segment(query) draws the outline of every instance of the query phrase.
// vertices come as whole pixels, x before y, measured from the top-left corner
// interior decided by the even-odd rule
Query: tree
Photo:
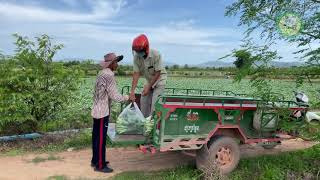
[[[236,59],[233,64],[235,64],[235,66],[239,69],[247,65],[251,66],[251,62],[249,61],[253,60],[251,58],[251,53],[245,50],[239,50],[235,52],[234,55],[236,58]]]
[[[269,45],[260,46],[254,43],[250,39],[242,45],[240,50],[233,50],[232,53],[227,55],[221,58],[226,58],[231,56],[236,57],[235,64],[239,65],[237,73],[235,77],[235,81],[240,82],[244,77],[248,76],[252,77],[250,81],[252,87],[256,88],[254,95],[260,97],[265,100],[269,100],[270,94],[274,93],[270,84],[270,80],[266,78],[269,74],[274,73],[274,68],[270,64],[272,60],[279,59],[282,57],[278,56],[276,51],[269,51]]]
[[[286,1],[282,0],[259,1],[251,0],[239,0],[228,6],[227,6],[225,14],[227,16],[240,16],[240,26],[245,26],[247,30],[245,39],[247,42],[253,32],[260,31],[261,38],[265,39],[265,42],[268,47],[274,44],[278,40],[283,40],[287,42],[293,42],[297,43],[298,47],[303,49],[296,52],[302,59],[307,59],[309,65],[302,68],[293,69],[297,72],[292,73],[297,79],[297,87],[301,86],[303,79],[307,79],[314,74],[320,74],[320,45],[313,49],[311,48],[310,44],[319,44],[320,38],[320,1],[316,0],[307,0],[303,1],[297,0],[290,0]],[[299,26],[300,28],[295,31],[295,34],[287,35],[281,31],[282,21],[281,21],[286,15],[294,17],[293,25],[297,25],[303,23],[303,26]],[[287,30],[292,30],[291,26],[287,26]],[[260,59],[253,59],[253,62],[258,62]]]
[[[119,67],[117,69],[117,74],[121,76],[122,76],[126,75],[125,68],[123,65],[119,65]]]
[[[177,64],[173,65],[173,69],[179,69],[179,65],[175,65]]]
[[[240,21],[239,26],[246,26],[246,35],[245,39],[248,41],[253,32],[260,32],[260,37],[266,41],[264,46],[256,45],[252,46],[252,43],[245,43],[240,49],[245,49],[253,55],[251,63],[255,66],[249,66],[238,71],[238,76],[239,80],[247,75],[251,75],[252,86],[256,87],[257,92],[264,92],[263,95],[272,91],[269,86],[267,77],[266,75],[271,74],[274,69],[270,67],[270,62],[275,59],[279,58],[276,51],[267,50],[271,45],[275,44],[278,40],[282,40],[288,42],[296,43],[298,48],[303,48],[294,53],[301,56],[299,57],[308,61],[309,66],[295,69],[301,75],[297,75],[297,86],[302,83],[301,79],[303,76],[309,78],[310,72],[320,74],[320,48],[319,44],[320,40],[320,0],[268,0],[270,1],[263,0],[259,1],[253,0],[238,0],[226,8],[226,16],[240,16]],[[303,133],[308,132],[309,125],[300,126],[286,126],[285,124],[289,121],[281,121],[282,127],[288,127],[287,130],[298,130]],[[234,49],[231,55],[234,57],[237,51]],[[263,96],[269,100],[270,96]],[[316,47],[312,47],[311,45],[316,45]],[[290,125],[295,123],[289,122]],[[260,48],[254,48],[258,46]]]
[[[96,65],[93,60],[85,60],[81,62],[80,65],[81,69],[86,73],[84,74],[88,76],[91,75],[95,75],[95,73],[96,71],[101,69],[100,66]],[[90,75],[90,72],[94,72],[93,74],[91,73]]]
[[[184,67],[184,69],[188,69],[189,68],[188,64],[185,64]]]
[[[65,108],[73,97],[72,92],[78,89],[80,70],[75,68],[69,69],[64,66],[60,63],[55,63],[52,61],[57,52],[63,47],[61,44],[56,45],[52,45],[50,36],[44,35],[36,38],[36,41],[32,41],[27,38],[15,34],[16,42],[16,52],[14,56],[6,58],[0,65],[0,102],[1,100],[0,109],[1,118],[0,123],[0,130],[13,130],[6,133],[17,133],[28,132],[37,130],[38,122],[48,121],[54,119],[56,113]],[[22,127],[28,123],[29,127]]]
[[[273,0],[267,1],[263,0],[259,1],[251,0],[239,0],[227,7],[225,15],[228,16],[233,16],[240,15],[240,21],[239,25],[247,27],[247,37],[251,35],[255,31],[261,31],[261,37],[271,42],[278,39],[297,43],[299,48],[300,47],[304,49],[296,52],[298,54],[305,53],[300,57],[307,58],[310,64],[318,66],[320,65],[320,46],[313,49],[308,45],[313,44],[319,44],[320,40],[320,0]],[[286,13],[296,15],[296,20],[302,24],[301,28],[297,30],[297,34],[294,36],[284,36],[282,32],[278,30],[281,24],[279,20]]]
[[[64,66],[69,67],[80,65],[80,61],[77,61],[73,60],[75,61],[71,61],[65,62],[63,64]]]

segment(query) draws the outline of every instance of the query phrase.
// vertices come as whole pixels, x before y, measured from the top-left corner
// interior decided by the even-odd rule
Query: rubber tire
[[[204,144],[202,148],[198,150],[197,149],[196,156],[196,167],[201,170],[203,170],[205,168],[207,161],[207,160],[209,156],[209,151],[208,147],[210,147],[213,142],[219,138],[223,137],[220,135],[218,135],[213,137],[206,143],[208,144]]]
[[[263,145],[261,146],[265,149],[272,149],[276,147],[278,145],[276,144],[272,145]]]
[[[207,165],[209,160],[211,159],[215,159],[216,154],[220,147],[225,146],[229,147],[231,150],[233,155],[233,159],[231,164],[230,164],[226,167],[220,167],[219,169],[221,174],[225,175],[228,174],[234,170],[237,166],[239,162],[240,158],[240,149],[238,144],[233,138],[224,136],[220,136],[222,137],[215,138],[212,142],[208,148],[205,144],[200,150],[197,151],[196,160],[196,164],[198,169],[203,170]]]

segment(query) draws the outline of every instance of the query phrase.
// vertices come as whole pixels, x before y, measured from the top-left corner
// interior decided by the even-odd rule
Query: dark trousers
[[[106,138],[109,120],[109,116],[106,116],[106,117],[99,119],[97,119],[93,118],[92,140],[92,158],[91,163],[94,164],[97,169],[103,169],[106,165],[106,158],[105,154],[106,152]]]

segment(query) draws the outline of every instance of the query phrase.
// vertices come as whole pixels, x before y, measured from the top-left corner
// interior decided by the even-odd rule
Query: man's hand
[[[124,95],[125,102],[126,101],[130,100],[129,99],[129,96],[128,95]]]
[[[146,96],[150,93],[151,87],[150,85],[145,85],[142,93],[143,96]]]
[[[129,101],[130,100],[133,102],[135,102],[135,98],[136,100],[135,96],[135,92],[131,92],[129,97]]]

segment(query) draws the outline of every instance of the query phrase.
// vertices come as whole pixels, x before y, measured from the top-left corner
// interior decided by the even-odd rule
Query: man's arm
[[[151,82],[146,85],[143,90],[142,95],[145,96],[149,94],[151,89],[152,89],[153,85],[157,82],[160,76],[161,72],[162,71],[158,71],[156,72],[155,73],[155,74],[152,79]]]
[[[135,90],[137,86],[139,78],[140,78],[140,68],[141,64],[139,63],[137,58],[135,57],[134,56],[133,71],[132,86],[131,85],[130,99],[131,101],[135,101]]]
[[[132,93],[134,94],[135,92],[136,86],[137,88],[138,81],[140,77],[140,73],[138,72],[134,72],[133,75],[132,83],[131,92]]]

